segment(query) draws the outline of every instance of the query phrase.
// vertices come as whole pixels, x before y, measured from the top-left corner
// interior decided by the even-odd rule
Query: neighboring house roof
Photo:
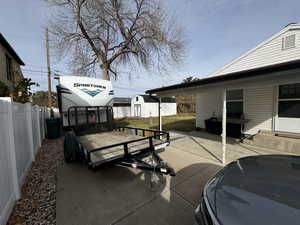
[[[295,61],[291,61],[283,63],[257,68],[248,70],[241,71],[227,74],[205,78],[193,82],[187,83],[182,83],[155,89],[147,90],[146,93],[148,94],[152,94],[164,91],[174,90],[175,89],[182,88],[186,88],[198,86],[202,86],[208,84],[216,83],[244,78],[261,76],[262,75],[271,74],[275,72],[280,72],[293,69],[300,69],[300,60],[293,60]]]
[[[0,43],[10,54],[20,65],[24,66],[25,64],[17,54],[15,51],[4,37],[0,32]]]
[[[300,30],[300,24],[292,23],[286,26],[280,31],[258,45],[245,53],[239,57],[238,57],[229,63],[228,63],[211,74],[210,76],[217,76],[222,75],[227,73],[222,72],[227,69],[229,67],[243,59],[255,51],[261,48],[267,44],[281,35],[290,30]]]
[[[114,97],[113,100],[114,103],[131,103],[131,98],[119,97]]]
[[[143,97],[145,103],[157,103],[157,100],[156,100],[152,97],[148,95],[139,95]],[[163,97],[162,99],[161,97],[161,102],[164,103],[176,103],[176,98],[172,97]]]

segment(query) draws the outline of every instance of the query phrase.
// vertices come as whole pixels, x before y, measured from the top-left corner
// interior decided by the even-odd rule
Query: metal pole
[[[161,98],[159,98],[158,107],[159,121],[159,130],[162,131],[162,123],[161,108]]]
[[[225,166],[226,162],[226,124],[227,114],[226,97],[226,88],[223,92],[223,107],[222,124],[222,162]]]
[[[48,107],[52,108],[52,99],[51,82],[51,73],[50,62],[49,45],[49,35],[48,28],[46,28],[46,52],[47,60],[48,76]]]

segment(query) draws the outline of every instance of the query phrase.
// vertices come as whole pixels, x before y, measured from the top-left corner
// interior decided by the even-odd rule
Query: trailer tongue
[[[61,79],[57,89],[58,93],[60,111],[64,118],[64,128],[66,132],[64,143],[64,157],[66,162],[69,163],[76,161],[81,161],[87,164],[89,168],[93,169],[100,168],[104,166],[117,166],[150,171],[158,174],[175,176],[175,170],[159,157],[158,152],[170,144],[170,137],[168,132],[156,130],[128,127],[114,127],[113,108],[109,105],[112,99],[107,96],[112,94],[111,83],[108,88],[104,85],[99,84],[100,79],[93,79],[98,81],[98,85],[90,85],[91,90],[87,89],[88,83],[84,78],[80,78],[81,81],[85,81],[85,88],[84,92],[95,93],[95,88],[100,91],[97,95],[101,93],[100,87],[107,89],[106,94],[102,99],[98,95],[98,99],[103,102],[103,98],[107,101],[106,106],[99,106],[91,94],[77,96],[76,92],[67,86],[75,87],[67,77],[67,82]],[[75,105],[76,97],[81,99],[81,102],[87,102],[86,107],[83,104]],[[76,82],[77,87],[83,86]],[[91,83],[91,77],[87,79]],[[69,105],[71,101],[74,105]]]

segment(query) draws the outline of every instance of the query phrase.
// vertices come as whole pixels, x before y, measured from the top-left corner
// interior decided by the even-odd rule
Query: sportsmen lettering
[[[106,87],[101,85],[93,84],[86,84],[74,83],[74,87],[86,87],[99,88],[106,89]]]

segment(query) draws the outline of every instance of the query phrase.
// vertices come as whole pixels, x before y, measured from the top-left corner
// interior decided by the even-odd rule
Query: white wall
[[[222,107],[223,101],[222,92],[221,90],[217,90],[215,91],[208,92],[202,93],[198,93],[196,96],[196,127],[199,128],[205,128],[205,120],[213,116],[217,117],[221,117],[222,115]]]
[[[114,118],[118,119],[123,118],[131,117],[132,115],[131,110],[131,106],[124,106],[120,107],[113,107],[113,110]]]
[[[261,130],[267,130],[271,131],[273,122],[274,92],[274,87],[268,86],[269,87],[248,88],[244,89],[244,110],[245,118],[250,120],[245,126],[244,133],[250,134],[254,134]],[[205,120],[213,116],[222,117],[222,106],[223,102],[222,95],[222,91],[216,91],[218,90],[199,94],[196,95],[196,127],[205,128]]]
[[[229,73],[245,70],[276,64],[290,61],[300,59],[300,29],[296,30],[286,30],[278,35],[277,35],[272,39],[268,40],[256,49],[250,50],[249,52],[229,63],[212,74],[212,76],[216,76]],[[282,38],[291,34],[296,34],[296,47],[282,50]]]
[[[20,190],[29,169],[41,144],[42,140],[45,136],[45,132],[44,119],[50,116],[50,110],[44,107],[33,106],[29,103],[23,104],[11,102],[11,98],[0,98],[0,179],[0,225],[5,225],[16,200],[20,199]]]
[[[134,117],[135,115],[135,104],[140,104],[141,106],[141,117],[144,117],[144,110],[145,108],[143,107],[144,103],[144,101],[143,97],[139,95],[136,95],[132,97],[131,100],[131,116]]]
[[[135,116],[134,111],[134,105],[136,104],[140,104],[141,106],[141,117],[147,118],[150,117],[158,117],[158,103],[154,102],[144,102],[144,100],[142,96],[137,95],[133,97],[132,96],[131,107],[131,116],[133,117]],[[161,115],[164,116],[176,115],[177,113],[177,103],[161,103]],[[136,97],[138,97],[138,100],[136,100]]]
[[[148,118],[149,117],[158,117],[158,103],[145,103],[143,104],[142,105],[142,117]],[[161,103],[161,115],[164,116],[176,115],[177,113],[177,104],[175,103]]]
[[[270,86],[271,87],[267,87],[249,88],[244,90],[244,110],[245,118],[250,120],[245,126],[245,133],[250,134],[256,134],[260,130],[265,130],[272,131],[273,115],[273,108],[274,100],[275,88]]]

